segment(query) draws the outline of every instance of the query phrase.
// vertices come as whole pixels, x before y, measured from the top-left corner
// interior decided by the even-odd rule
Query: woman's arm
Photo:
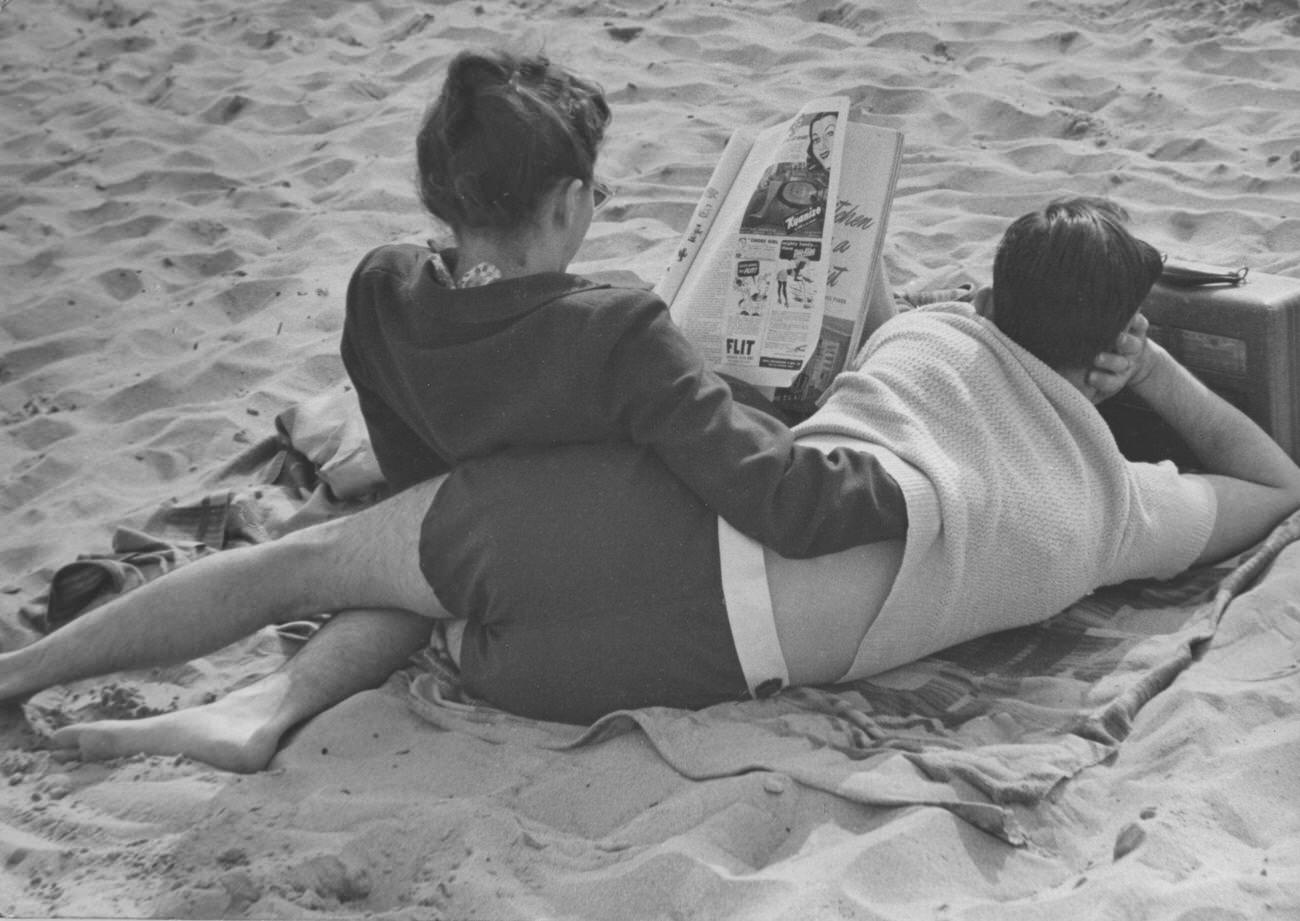
[[[631,442],[649,447],[706,505],[742,532],[787,557],[815,556],[878,540],[900,537],[906,533],[906,504],[898,485],[873,456],[863,451],[837,449],[829,453],[794,443],[793,433],[782,422],[755,409],[737,404],[721,376],[707,369],[701,356],[673,323],[663,302],[644,300],[618,307],[619,339],[600,361],[600,373],[591,390],[600,395],[603,412]]]

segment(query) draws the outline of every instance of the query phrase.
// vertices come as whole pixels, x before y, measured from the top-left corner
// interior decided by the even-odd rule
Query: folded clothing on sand
[[[153,511],[138,527],[120,527],[115,532],[108,552],[87,554],[57,569],[47,591],[20,607],[21,618],[41,633],[49,633],[85,612],[197,558],[233,546],[260,543],[277,534],[347,512],[375,498],[385,486],[369,445],[354,395],[340,389],[290,407],[276,418],[276,433],[227,463],[210,481],[216,486],[239,479],[251,480],[234,488],[217,489],[192,501],[167,503]],[[298,632],[308,631],[309,625],[299,625]]]
[[[141,529],[120,526],[114,533],[110,553],[84,555],[56,570],[47,592],[22,608],[25,618],[43,632],[50,632],[91,609],[204,555],[236,545],[258,543],[268,539],[259,511],[251,496],[239,497],[232,490],[202,498],[193,504],[166,504],[153,513]]]

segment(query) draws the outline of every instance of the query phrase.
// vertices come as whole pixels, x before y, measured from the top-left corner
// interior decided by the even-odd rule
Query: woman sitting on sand
[[[596,156],[610,112],[598,87],[540,57],[520,57],[500,52],[463,52],[450,63],[443,89],[423,120],[416,142],[420,197],[431,214],[454,230],[458,246],[439,251],[407,244],[384,245],[365,256],[349,285],[341,351],[382,470],[393,492],[443,473],[463,461],[513,447],[616,440],[646,446],[711,508],[749,535],[790,556],[812,556],[903,534],[907,525],[899,488],[869,455],[797,447],[788,428],[769,415],[736,403],[727,384],[713,373],[670,318],[665,303],[645,290],[597,284],[566,272],[598,208],[611,193],[595,176]]]
[[[894,319],[874,337],[855,370],[842,376],[826,405],[801,431],[804,447],[840,457],[850,470],[885,470],[905,500],[909,535],[807,560],[790,560],[735,532],[665,463],[660,451],[606,428],[577,445],[506,447],[478,460],[438,451],[437,428],[409,415],[417,407],[457,413],[457,391],[384,393],[418,379],[427,354],[405,348],[401,330],[417,330],[422,318],[370,338],[348,366],[370,393],[367,417],[386,471],[420,471],[455,459],[451,473],[416,482],[413,472],[395,477],[404,491],[373,509],[266,544],[214,555],[101,607],[30,647],[0,657],[0,695],[13,696],[75,678],[202,655],[269,623],[343,608],[283,671],[216,704],[142,721],[67,727],[56,739],[93,757],[139,751],[183,753],[238,770],[264,767],[287,729],[360,689],[378,684],[430,635],[431,618],[453,620],[463,678],[471,692],[524,715],[582,722],[616,708],[651,705],[695,707],[795,684],[828,683],[886,668],[968,637],[1048,616],[1102,583],[1143,575],[1164,575],[1246,545],[1300,500],[1300,472],[1261,430],[1202,387],[1154,344],[1129,359],[1104,352],[1118,341],[1143,343],[1137,309],[1160,266],[1104,207],[1077,202],[1032,215],[1012,229],[1000,253],[990,319],[953,305]],[[1131,385],[1194,445],[1215,477],[1183,477],[1170,468],[1125,463],[1090,403],[1132,377]],[[536,268],[536,252],[552,253],[549,269],[562,277],[589,219],[590,178],[572,175],[553,186],[523,237],[497,232],[497,264]],[[520,302],[506,297],[494,316],[462,317],[464,326],[510,326]],[[605,379],[564,378],[574,398],[602,403]],[[403,422],[407,454],[385,453],[384,414]],[[388,265],[353,285],[349,321],[366,288],[396,277]],[[405,355],[410,375],[379,386],[380,365]],[[525,388],[550,384],[549,367],[502,396],[503,408]],[[739,498],[762,504],[769,496],[744,490]],[[402,278],[427,284],[425,270]]]

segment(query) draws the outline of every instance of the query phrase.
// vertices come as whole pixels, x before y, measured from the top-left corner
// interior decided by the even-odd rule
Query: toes
[[[54,731],[50,736],[50,741],[53,747],[61,749],[78,749],[82,758],[86,760],[103,760],[118,756],[112,734],[91,726],[83,724],[70,726]]]
[[[52,732],[48,737],[51,747],[58,749],[72,749],[79,747],[79,738],[81,727],[77,726],[67,726]]]

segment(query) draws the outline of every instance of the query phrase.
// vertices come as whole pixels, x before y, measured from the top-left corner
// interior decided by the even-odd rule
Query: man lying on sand
[[[617,443],[519,449],[468,462],[356,515],[194,563],[104,606],[31,646],[0,656],[0,693],[9,698],[76,678],[198,656],[268,624],[326,610],[357,609],[357,614],[335,618],[278,673],[211,705],[137,721],[93,723],[59,730],[54,741],[96,758],[139,752],[186,754],[236,771],[264,768],[288,728],[376,680],[429,635],[432,619],[449,622],[466,689],[501,707],[542,718],[584,722],[616,708],[656,705],[698,707],[791,685],[827,683],[868,675],[977,635],[1042,620],[1100,585],[1141,577],[1164,577],[1247,548],[1300,503],[1300,469],[1258,426],[1202,385],[1155,342],[1136,354],[1127,383],[1194,448],[1205,473],[1125,461],[1095,409],[1086,368],[1126,328],[1143,340],[1144,322],[1136,310],[1162,268],[1155,250],[1128,234],[1113,207],[1087,199],[1052,204],[1013,223],[998,249],[992,292],[979,307],[951,303],[913,311],[884,324],[812,419],[797,429],[802,443],[871,453],[899,484],[907,501],[908,535],[808,560],[785,559],[729,528],[646,449]]]

